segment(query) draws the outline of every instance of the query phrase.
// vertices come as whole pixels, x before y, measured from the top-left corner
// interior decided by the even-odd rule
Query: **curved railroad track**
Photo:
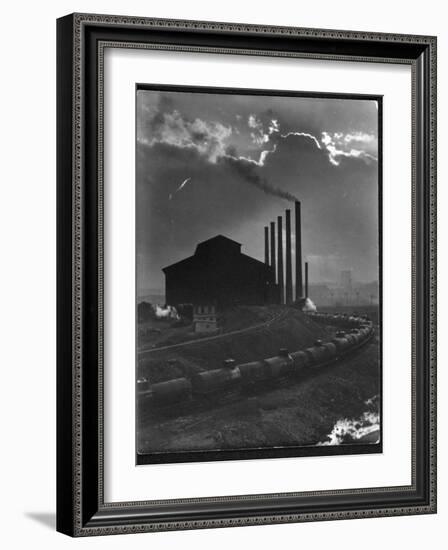
[[[264,322],[241,329],[223,333],[211,336],[187,341],[169,345],[140,350],[137,353],[138,357],[141,358],[147,355],[158,352],[202,344],[206,342],[223,339],[237,335],[270,327],[274,323],[278,322],[287,318],[290,313],[290,310],[281,310],[269,320]]]

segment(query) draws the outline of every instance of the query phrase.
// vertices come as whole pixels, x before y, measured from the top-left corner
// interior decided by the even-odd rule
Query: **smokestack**
[[[302,268],[302,243],[301,220],[301,204],[299,201],[295,201],[295,232],[296,240],[295,245],[296,249],[295,260],[295,270],[296,278],[295,282],[296,286],[296,301],[303,297],[303,291]]]
[[[282,304],[284,303],[284,285],[283,262],[283,246],[282,223],[282,217],[278,215],[277,222],[277,236],[278,262],[278,266],[277,277],[279,289],[279,303]]]
[[[286,211],[286,266],[285,289],[286,290],[285,297],[285,304],[291,304],[293,300],[292,291],[292,271],[291,248],[291,213],[288,208]]]
[[[270,233],[271,247],[270,256],[271,266],[273,274],[274,283],[275,285],[276,279],[276,263],[275,242],[275,222],[271,222],[270,225]]]
[[[305,297],[308,298],[309,294],[308,295],[309,290],[308,285],[308,262],[305,262]]]
[[[265,246],[265,264],[268,265],[269,265],[269,230],[268,226],[265,226],[264,230]]]

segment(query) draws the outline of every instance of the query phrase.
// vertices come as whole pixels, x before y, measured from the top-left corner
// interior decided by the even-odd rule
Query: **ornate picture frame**
[[[58,20],[57,25],[57,252],[58,256],[57,443],[57,530],[71,536],[81,536],[341,519],[436,513],[436,37],[189,21],[168,20],[104,15],[72,14]],[[110,47],[128,50],[145,50],[195,52],[312,60],[409,65],[412,73],[412,111],[409,115],[412,127],[412,275],[412,309],[411,406],[412,410],[411,483],[407,485],[199,497],[187,497],[182,494],[173,499],[154,499],[149,492],[145,500],[112,502],[105,501],[104,456],[104,372],[104,156],[104,52]]]

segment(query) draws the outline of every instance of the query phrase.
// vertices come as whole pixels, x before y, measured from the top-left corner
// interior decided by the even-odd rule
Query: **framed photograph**
[[[436,512],[436,279],[436,38],[430,37],[81,14],[58,19],[58,456],[57,529],[75,536],[430,513]]]

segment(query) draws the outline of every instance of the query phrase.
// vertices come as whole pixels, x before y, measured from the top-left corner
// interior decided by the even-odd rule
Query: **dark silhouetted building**
[[[260,305],[268,303],[278,303],[279,297],[273,269],[265,264],[251,257],[241,253],[241,244],[221,235],[219,235],[197,245],[194,255],[167,267],[163,268],[166,284],[166,303],[172,305],[191,303],[196,304],[215,304],[219,307],[223,307],[235,305]]]

